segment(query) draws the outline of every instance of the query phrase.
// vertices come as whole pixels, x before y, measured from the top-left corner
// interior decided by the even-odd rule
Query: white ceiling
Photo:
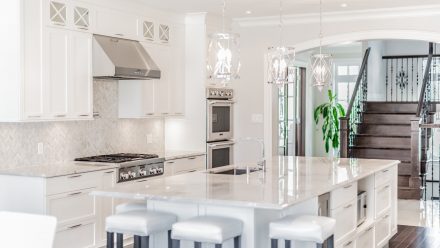
[[[323,0],[323,11],[327,12],[360,10],[384,8],[404,7],[439,4],[439,0]],[[205,12],[217,15],[221,14],[223,0],[131,0],[141,2],[155,8],[178,13]],[[271,16],[279,14],[279,0],[227,0],[227,16],[234,18]],[[319,11],[319,0],[283,0],[284,10],[285,14],[298,14],[315,13]],[[348,4],[346,8],[340,7],[343,3]],[[251,11],[253,14],[246,14],[246,11]]]

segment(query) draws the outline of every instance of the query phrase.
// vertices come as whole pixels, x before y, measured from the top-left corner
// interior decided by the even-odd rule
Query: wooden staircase
[[[398,172],[399,176],[398,183],[399,188],[398,193],[400,199],[421,199],[421,182],[419,172],[419,164],[412,164],[411,159],[411,119],[415,117],[418,104],[417,102],[365,102],[366,107],[363,113],[362,123],[358,123],[359,127],[359,131],[355,139],[355,145],[350,148],[352,152],[351,157],[377,159],[393,159],[403,161],[399,166]]]

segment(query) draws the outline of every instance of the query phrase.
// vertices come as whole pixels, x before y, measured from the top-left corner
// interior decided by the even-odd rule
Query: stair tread
[[[411,135],[396,135],[380,134],[374,134],[362,133],[360,134],[356,134],[356,136],[365,137],[372,137],[389,138],[411,138]]]
[[[372,104],[376,103],[389,104],[418,104],[418,102],[414,101],[401,102],[393,101],[395,102],[391,101],[362,101],[365,103],[374,103]]]
[[[406,146],[396,147],[379,146],[363,145],[357,145],[353,146],[350,146],[350,148],[359,149],[370,149],[387,150],[411,150],[411,147]]]
[[[416,116],[416,113],[414,112],[392,112],[376,111],[367,111],[369,110],[365,111],[364,110],[363,114],[374,114],[379,115],[377,114],[384,115],[403,115]]]
[[[420,187],[416,187],[402,186],[397,187],[400,189],[411,190],[420,190]]]
[[[411,123],[375,123],[363,122],[359,122],[355,124],[360,125],[360,124],[371,125],[377,125],[394,126],[411,126]]]

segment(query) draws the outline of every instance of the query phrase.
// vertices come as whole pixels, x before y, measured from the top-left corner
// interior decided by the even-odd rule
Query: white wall
[[[234,31],[241,34],[241,49],[242,67],[241,78],[233,86],[237,94],[236,115],[236,137],[243,137],[248,136],[264,138],[264,124],[252,122],[252,114],[264,112],[264,56],[268,47],[278,43],[279,34],[275,19],[262,18],[257,20],[236,20]],[[414,13],[410,10],[393,10],[381,11],[377,10],[368,12],[340,14],[326,14],[324,18],[324,44],[352,40],[400,38],[440,40],[439,26],[438,21],[440,14],[432,9],[422,10],[414,8]],[[314,15],[306,18],[294,17],[287,21],[284,34],[285,44],[296,47],[299,51],[315,47],[319,44],[317,37],[319,32],[318,16]],[[314,90],[308,84],[308,94]],[[309,155],[317,155],[314,151]],[[317,94],[316,98],[323,98]],[[265,119],[269,117],[266,112]],[[307,123],[307,129],[311,124]]]

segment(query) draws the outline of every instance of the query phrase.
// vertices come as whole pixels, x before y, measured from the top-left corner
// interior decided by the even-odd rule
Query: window
[[[338,99],[338,102],[344,106],[344,108],[347,108],[352,95],[354,90],[355,85],[359,72],[359,65],[355,64],[345,63],[336,64],[335,84],[335,88]]]
[[[292,75],[294,78],[294,83],[281,86],[278,91],[278,154],[286,156],[294,155],[295,151],[295,132],[296,120],[300,117],[297,117],[299,111],[296,109],[300,106],[297,103],[297,95],[299,92],[298,88],[301,83],[301,75],[299,67],[295,67],[292,71]]]

